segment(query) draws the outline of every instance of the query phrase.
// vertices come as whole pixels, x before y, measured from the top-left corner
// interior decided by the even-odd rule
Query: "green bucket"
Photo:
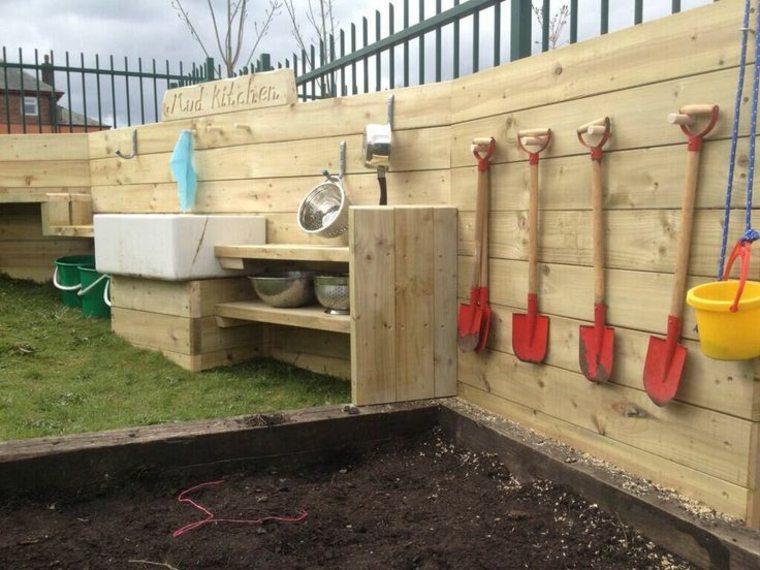
[[[77,294],[81,286],[79,267],[81,266],[95,268],[95,259],[93,255],[75,255],[71,256],[61,257],[55,260],[55,269],[53,277],[53,283],[55,287],[61,291],[61,299],[64,305],[71,307],[80,307],[81,303],[80,298]]]
[[[91,318],[106,318],[110,317],[110,307],[107,303],[106,297],[107,293],[106,289],[110,279],[108,275],[98,273],[94,268],[84,266],[80,266],[79,269],[81,288],[77,293],[81,300],[81,310],[84,317]]]

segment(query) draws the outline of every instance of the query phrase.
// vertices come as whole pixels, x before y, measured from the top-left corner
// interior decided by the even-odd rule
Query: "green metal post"
[[[578,0],[570,0],[570,43],[572,44],[577,43],[578,21]]]
[[[601,14],[600,33],[603,35],[608,33],[609,23],[609,0],[601,0]]]
[[[213,57],[207,57],[205,64],[206,74],[205,81],[210,81],[214,80],[214,73],[215,63]]]
[[[392,45],[389,50],[389,89],[395,89],[395,53],[394,48]],[[395,32],[394,19],[395,17],[393,4],[389,2],[388,7],[389,29],[389,36],[393,36]]]
[[[681,0],[672,0],[672,4],[671,11],[673,13],[679,13],[681,10]]]
[[[460,30],[460,19],[455,19],[453,26],[453,77],[458,79],[460,72],[460,38],[459,34]],[[454,8],[459,5],[460,0],[454,0]]]
[[[550,40],[549,36],[550,34],[550,21],[551,17],[550,12],[550,0],[543,0],[541,12],[542,16],[542,52],[545,52],[549,50]]]
[[[493,65],[498,66],[501,61],[501,3],[497,1],[494,6],[494,38]]]
[[[643,0],[635,0],[634,9],[634,24],[637,25],[642,23],[643,19]]]
[[[512,0],[511,4],[510,43],[510,60],[514,61],[531,55],[531,23],[532,9],[531,0]]]
[[[419,85],[423,85],[425,82],[425,42],[424,35],[421,35],[418,40],[419,44]],[[424,13],[424,4],[425,0],[419,0],[418,22],[423,22],[425,18]]]

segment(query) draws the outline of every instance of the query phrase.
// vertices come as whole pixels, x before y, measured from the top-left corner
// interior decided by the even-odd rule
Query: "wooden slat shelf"
[[[295,308],[273,308],[260,301],[242,301],[217,304],[216,308],[217,322],[220,327],[227,327],[239,325],[238,321],[251,321],[307,328],[348,334],[350,330],[350,315],[327,315],[322,306],[311,306]]]
[[[349,262],[349,250],[347,246],[336,246],[285,244],[266,244],[264,245],[223,245],[215,247],[215,254],[218,258],[231,259],[261,259],[298,261]]]

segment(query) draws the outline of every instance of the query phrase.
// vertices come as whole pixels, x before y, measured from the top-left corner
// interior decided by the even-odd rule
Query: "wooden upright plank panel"
[[[738,64],[740,43],[737,38],[737,26],[741,26],[743,1],[739,0],[723,0],[714,4],[584,41],[582,45],[554,50],[511,63],[506,72],[503,65],[455,80],[452,91],[452,121],[460,122],[529,107],[542,106],[558,101],[578,99],[596,93],[626,89],[671,78],[701,74],[708,70],[728,68]],[[600,116],[598,108],[591,116]]]
[[[433,216],[434,248],[433,253],[435,278],[434,285],[434,316],[435,328],[434,351],[434,397],[446,397],[456,395],[457,373],[457,298],[456,294],[457,274],[457,259],[453,252],[457,249],[457,211],[453,208],[433,208]]]
[[[396,341],[401,323],[397,323],[396,297],[394,289],[396,261],[396,238],[394,212],[389,208],[354,207],[349,210],[350,285],[351,325],[351,361],[352,399],[355,405],[363,405],[398,401],[399,395],[397,388],[398,374],[396,368],[397,355]]]
[[[755,422],[753,428],[749,454],[749,467],[750,471],[749,484],[749,495],[747,503],[747,513],[745,517],[748,526],[756,529],[760,528],[760,422]]]
[[[434,221],[432,208],[394,208],[395,238],[396,345],[397,393],[400,402],[433,397],[435,393],[435,357],[436,323],[434,291],[436,282],[435,266]]]

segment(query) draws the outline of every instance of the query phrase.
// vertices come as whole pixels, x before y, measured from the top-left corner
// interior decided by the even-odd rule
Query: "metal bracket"
[[[393,129],[394,109],[395,95],[390,95],[388,99],[387,106],[387,122],[390,126],[391,130]]]
[[[344,178],[346,167],[346,141],[341,141],[339,148],[339,172],[337,178],[338,181],[340,181]],[[328,169],[324,169],[322,173],[325,177],[331,180],[336,180],[336,177],[330,173]]]
[[[133,129],[131,138],[132,142],[132,152],[129,154],[123,154],[118,148],[115,152],[115,155],[123,159],[134,159],[137,155],[137,130]]]

